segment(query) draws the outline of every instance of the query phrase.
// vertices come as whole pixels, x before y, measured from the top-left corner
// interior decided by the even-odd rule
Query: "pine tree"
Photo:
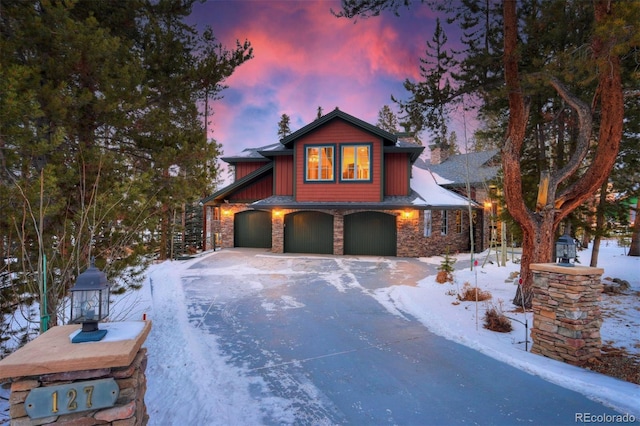
[[[407,79],[404,83],[404,87],[410,94],[409,100],[405,102],[392,98],[400,107],[402,113],[404,113],[403,121],[411,123],[417,133],[425,129],[431,133],[432,137],[431,141],[433,145],[448,151],[454,151],[455,147],[449,146],[448,133],[449,114],[454,92],[449,80],[449,70],[457,64],[452,53],[446,50],[447,37],[438,18],[432,40],[426,42],[427,46],[424,58],[420,58],[420,75],[423,80],[415,83]]]
[[[399,132],[398,127],[398,119],[391,109],[388,105],[384,105],[378,113],[378,120],[376,125],[380,128],[394,134]]]
[[[291,133],[290,126],[290,117],[286,114],[282,114],[280,122],[278,124],[278,135],[279,139],[281,139],[287,136]]]
[[[206,159],[215,159],[220,146],[207,140],[197,104],[205,92],[219,94],[225,78],[251,54],[248,43],[228,52],[217,45],[210,52],[200,48],[213,40],[212,36],[198,36],[194,28],[182,23],[191,10],[192,1],[158,1],[100,2],[81,0],[76,2],[2,1],[0,17],[0,47],[4,55],[0,103],[0,156],[3,166],[0,170],[1,246],[4,256],[20,259],[19,279],[13,283],[18,294],[36,294],[44,301],[44,272],[46,268],[48,306],[41,305],[41,316],[50,318],[50,325],[64,319],[65,308],[62,304],[71,285],[92,257],[119,291],[138,287],[145,264],[156,250],[166,254],[166,245],[159,246],[156,235],[168,237],[171,210],[182,209],[208,191],[217,169],[208,167]],[[201,58],[215,53],[218,57]]]
[[[459,21],[464,32],[463,41],[467,47],[455,77],[460,84],[461,93],[474,93],[482,102],[481,116],[498,118],[497,123],[506,122],[507,130],[502,150],[505,201],[510,214],[522,229],[523,249],[521,273],[528,296],[533,284],[529,265],[533,262],[546,262],[550,260],[556,233],[561,222],[571,219],[570,215],[602,185],[613,167],[621,139],[624,115],[621,58],[630,58],[640,44],[637,18],[640,14],[640,4],[636,2],[612,1],[580,2],[520,2],[516,13],[516,0],[505,0],[503,9],[498,13],[498,3],[485,0],[462,0],[462,4],[452,3],[447,12],[452,13],[452,22]],[[345,0],[339,17],[374,16],[385,10],[397,11],[412,1]],[[592,136],[598,141],[592,145]]]

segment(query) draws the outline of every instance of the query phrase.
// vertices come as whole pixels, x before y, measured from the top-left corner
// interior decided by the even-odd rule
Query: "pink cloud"
[[[322,106],[326,114],[337,106],[344,111],[375,124],[378,112],[383,105],[391,105],[390,96],[405,97],[402,81],[408,78],[415,81],[419,78],[419,57],[424,55],[425,41],[431,37],[435,21],[427,7],[417,7],[399,18],[390,13],[372,18],[355,21],[335,18],[329,9],[339,9],[341,3],[337,1],[263,1],[207,2],[198,9],[194,8],[194,19],[201,24],[210,24],[218,38],[229,47],[233,47],[236,40],[249,40],[253,46],[255,58],[240,66],[227,82],[230,88],[222,94],[226,97],[214,104],[213,131],[209,133],[225,146],[225,152],[239,152],[242,147],[264,145],[277,141],[277,123],[284,112],[292,117],[292,131],[313,120],[318,106]]]

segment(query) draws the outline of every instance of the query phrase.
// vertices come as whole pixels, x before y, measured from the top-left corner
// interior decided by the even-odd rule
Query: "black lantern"
[[[576,245],[574,240],[567,234],[561,236],[556,243],[556,256],[558,259],[558,265],[568,267],[573,267],[575,264],[570,263],[570,259],[575,259],[577,255],[576,252]]]
[[[109,316],[109,285],[106,275],[95,266],[95,259],[92,258],[90,267],[78,276],[76,283],[71,289],[71,323],[82,323],[82,331],[73,337],[72,343],[76,343],[94,341],[99,341],[106,335],[107,331],[98,329],[98,322]]]

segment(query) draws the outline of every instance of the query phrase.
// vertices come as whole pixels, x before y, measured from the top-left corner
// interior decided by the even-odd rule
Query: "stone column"
[[[281,210],[274,210],[272,213],[272,243],[271,252],[280,254],[284,253],[284,221],[285,215],[289,213],[289,211]]]
[[[333,211],[334,222],[333,235],[333,255],[344,255],[344,211]]]
[[[534,285],[532,305],[534,318],[531,333],[533,344],[531,352],[575,365],[581,366],[591,359],[601,357],[601,344],[600,327],[602,322],[599,305],[602,289],[601,277],[604,269],[580,266],[565,267],[554,264],[531,264],[530,267],[533,272]]]
[[[100,324],[100,329],[107,329],[108,333],[102,341],[72,344],[69,336],[81,326],[75,325],[54,327],[0,362],[0,379],[11,379],[10,406],[11,426],[51,424],[80,425],[84,426],[99,425],[127,426],[147,425],[148,419],[144,398],[146,390],[145,370],[147,362],[146,349],[141,347],[151,328],[151,321]]]

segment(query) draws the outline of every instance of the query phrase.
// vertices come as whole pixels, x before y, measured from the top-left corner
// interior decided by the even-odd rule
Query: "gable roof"
[[[280,143],[285,146],[290,147],[295,140],[307,134],[312,132],[327,123],[335,119],[340,119],[360,128],[377,136],[383,140],[385,145],[396,145],[398,140],[397,136],[378,127],[372,125],[364,121],[342,111],[337,108],[331,112],[317,119],[305,126],[280,140]]]
[[[486,151],[469,153],[450,156],[446,160],[439,164],[433,165],[422,162],[420,164],[416,163],[419,168],[431,171],[438,184],[446,186],[465,186],[468,180],[470,184],[478,184],[491,181],[496,178],[500,169],[500,165],[493,165],[492,160],[497,157],[500,151],[496,149]]]
[[[420,196],[413,201],[414,206],[421,206],[433,208],[443,208],[441,209],[467,207],[470,202],[472,207],[480,207],[477,203],[452,191],[445,189],[436,182],[436,179],[430,171],[414,166],[412,170],[412,176],[410,182],[410,188]]]
[[[370,133],[380,138],[383,142],[384,152],[400,152],[409,154],[412,163],[416,161],[424,149],[423,146],[412,143],[399,139],[397,134],[393,134],[342,111],[337,108],[335,110],[319,118],[291,134],[280,140],[280,142],[285,149],[292,149],[294,141],[312,132],[333,120],[339,119]]]

